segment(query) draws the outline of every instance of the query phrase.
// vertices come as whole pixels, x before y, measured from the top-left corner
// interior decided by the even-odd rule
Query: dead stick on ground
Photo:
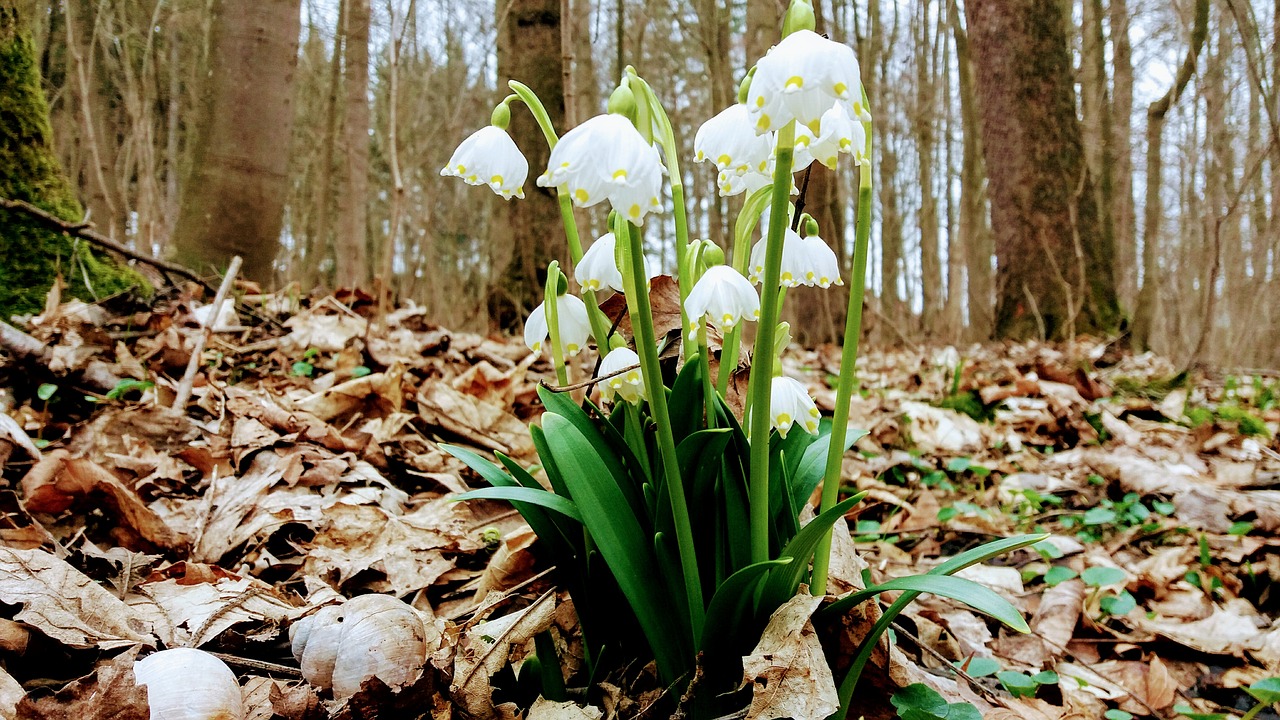
[[[235,256],[232,260],[214,299],[210,315],[200,333],[196,337],[196,342],[187,366],[178,388],[173,405],[174,410],[184,411],[191,394],[196,372],[200,364],[203,351],[209,337],[219,320],[223,303],[243,262],[241,256]]]
[[[53,351],[45,343],[0,320],[0,348],[27,362],[36,364],[47,369],[54,362]],[[84,367],[72,372],[88,389],[103,393],[110,392],[122,381],[109,364],[98,360],[90,360]]]

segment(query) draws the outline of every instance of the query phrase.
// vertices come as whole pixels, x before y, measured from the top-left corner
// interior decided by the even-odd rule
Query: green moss
[[[75,221],[83,217],[81,208],[56,159],[52,147],[47,104],[43,95],[31,38],[22,29],[11,3],[0,0],[0,197],[25,201],[65,220]],[[149,293],[150,287],[138,274],[90,248],[84,241],[46,230],[18,213],[0,209],[0,318],[39,311],[56,276],[61,274],[71,295],[90,301],[132,290]]]

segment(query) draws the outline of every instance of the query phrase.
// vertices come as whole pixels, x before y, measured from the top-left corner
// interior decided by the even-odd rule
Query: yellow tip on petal
[[[788,78],[784,85],[784,90],[798,90],[803,88],[804,80],[801,76],[793,76]]]
[[[633,204],[628,210],[628,216],[634,219],[638,219],[641,215],[641,208],[639,204]]]
[[[573,196],[576,201],[584,204],[590,201],[589,193],[583,188],[578,188],[573,192]]]
[[[847,95],[848,87],[845,83],[841,82],[834,83],[833,89],[837,97],[843,98]]]
[[[763,96],[757,96],[755,105],[756,104],[757,108],[763,108],[765,104],[765,100]]]

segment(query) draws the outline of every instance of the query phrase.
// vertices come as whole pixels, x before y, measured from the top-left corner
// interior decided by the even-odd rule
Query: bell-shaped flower
[[[470,185],[488,185],[497,194],[506,199],[524,197],[523,185],[528,176],[528,163],[508,133],[492,124],[478,130],[463,141],[454,152],[448,163],[439,173],[443,176],[452,176],[461,178]]]
[[[860,164],[865,156],[866,135],[862,123],[851,118],[845,104],[837,104],[825,113],[821,120],[821,135],[807,143],[807,153],[832,170],[836,168],[838,153],[845,153],[853,156],[855,164]]]
[[[809,434],[814,434],[818,431],[820,415],[815,403],[802,383],[792,378],[786,377],[774,377],[771,382],[770,405],[769,411],[771,427],[777,430],[784,439],[793,425],[797,423]]]
[[[781,287],[816,286],[826,288],[833,284],[842,286],[837,259],[833,250],[818,236],[802,237],[788,227],[784,233],[780,281]],[[760,283],[763,277],[767,243],[763,238],[752,249],[749,264],[749,280],[753,283]]]
[[[718,174],[717,182],[719,195],[724,198],[745,193],[750,194],[772,183],[772,172],[774,164],[770,159],[767,172],[748,172],[740,175],[732,172],[722,171]]]
[[[780,129],[793,120],[808,127],[817,135],[821,134],[820,121],[824,113],[838,103],[846,103],[854,116],[862,115],[860,70],[857,60],[851,47],[826,39],[811,30],[800,30],[787,36],[758,61],[748,94],[747,105],[756,133],[761,134]]]
[[[807,126],[797,125],[795,129],[792,172],[797,173],[806,169],[815,159],[812,148],[818,138]]]
[[[629,120],[621,115],[607,114],[591,118],[564,135],[551,152],[546,172],[537,178],[537,184],[542,187],[567,186],[573,202],[577,207],[589,207],[608,199],[613,209],[630,222],[641,226],[647,213],[659,210],[663,168],[657,149],[647,143]]]
[[[758,320],[760,315],[760,301],[752,284],[733,268],[721,264],[707,269],[691,290],[684,304],[685,311],[692,322],[690,340],[695,339],[704,317],[708,318],[723,331],[731,330],[743,319]]]
[[[756,135],[746,105],[734,104],[704,123],[697,131],[694,141],[695,160],[714,162],[721,173],[740,176],[750,173],[768,173],[773,155],[772,143],[769,136]]]
[[[580,298],[570,294],[557,296],[556,304],[562,357],[570,357],[575,355],[585,347],[591,331],[586,305]],[[540,352],[549,336],[549,331],[544,302],[536,307],[526,321],[524,332],[525,344],[534,352]]]
[[[583,290],[597,291],[607,289],[619,293],[624,292],[623,279],[616,258],[616,237],[611,231],[597,239],[585,252],[574,270],[575,278]],[[647,280],[651,280],[657,273],[649,258],[645,256],[644,261]]]
[[[603,399],[611,400],[616,396],[627,402],[637,403],[646,398],[643,378],[639,365],[640,361],[637,353],[628,348],[620,347],[612,350],[601,360],[597,377],[604,378],[598,385]]]
[[[839,262],[835,253],[823,239],[816,235],[801,238],[804,267],[804,285],[815,286],[826,289],[832,285],[840,286],[844,284],[840,274]]]

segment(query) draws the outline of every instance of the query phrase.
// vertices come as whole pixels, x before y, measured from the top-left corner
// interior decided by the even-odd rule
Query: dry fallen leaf
[[[599,720],[603,717],[603,713],[600,709],[593,706],[582,706],[570,701],[555,702],[539,697],[533,704],[525,716],[525,720]]]
[[[746,720],[765,720],[788,717],[798,720],[824,720],[839,708],[839,699],[833,677],[810,618],[823,599],[802,591],[773,613],[758,643],[749,655],[743,658],[744,674],[743,685],[753,686],[752,702]]]
[[[130,651],[100,663],[94,673],[79,679],[50,696],[33,697],[29,695],[17,704],[16,720],[149,720],[150,714],[146,688],[135,683],[133,668],[136,651]]]
[[[0,602],[23,606],[13,619],[29,624],[53,639],[72,647],[108,649],[144,644],[154,645],[155,640],[143,621],[125,603],[63,560],[39,549],[23,550],[0,547]]]
[[[480,718],[491,717],[495,712],[489,678],[508,663],[510,650],[527,642],[552,624],[555,610],[555,595],[549,591],[527,608],[505,616],[473,626],[459,639],[453,665],[453,680],[449,690],[450,695],[467,713]]]

